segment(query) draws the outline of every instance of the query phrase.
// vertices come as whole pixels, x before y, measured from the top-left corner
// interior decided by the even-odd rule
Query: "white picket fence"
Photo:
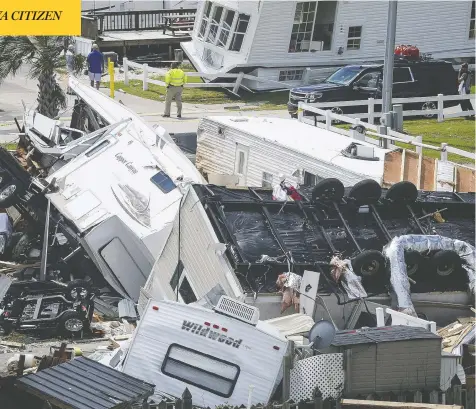
[[[475,103],[475,94],[463,95],[447,95],[439,94],[435,96],[406,98],[392,98],[392,104],[408,104],[427,103],[427,107],[433,105],[434,109],[411,110],[403,111],[403,117],[430,115],[437,115],[438,122],[444,121],[445,119],[458,117],[471,116],[475,115],[475,110],[467,111],[460,111],[452,113],[444,113],[444,101],[455,101],[470,100],[474,109]],[[369,98],[366,100],[342,101],[315,103],[308,104],[317,108],[322,108],[333,109],[341,112],[342,108],[353,106],[367,106],[367,112],[348,114],[345,115],[355,118],[368,119],[369,124],[374,124],[376,119],[380,118],[381,114],[375,111],[375,107],[382,104],[382,99]],[[324,118],[318,118],[321,120]]]
[[[185,87],[190,88],[230,88],[236,95],[241,87],[247,89],[242,83],[243,79],[266,83],[282,89],[292,89],[297,85],[262,78],[242,73],[227,73],[213,74],[201,72],[187,72],[187,77],[201,77],[211,81],[217,78],[232,78],[236,80],[234,82],[212,83],[213,82],[189,83],[185,84]],[[165,76],[167,69],[161,68],[149,67],[148,64],[140,64],[130,61],[126,58],[123,59],[124,79],[125,85],[128,85],[129,79],[129,68],[142,70],[143,90],[147,90],[149,82],[160,86],[166,86],[165,82],[156,79],[152,79],[148,76],[152,74]]]
[[[312,123],[316,126],[344,135],[359,139],[361,137],[356,130],[347,130],[333,126],[333,122],[337,121],[353,125],[360,125],[365,128],[365,141],[376,145],[385,146],[385,140],[393,142],[400,142],[415,146],[416,152],[421,154],[423,147],[441,152],[441,161],[448,161],[448,153],[453,153],[472,160],[476,159],[475,153],[459,149],[451,146],[446,143],[442,143],[438,146],[426,144],[422,143],[422,136],[413,136],[395,131],[388,127],[375,125],[369,122],[363,122],[360,118],[353,116],[341,115],[331,111],[319,108],[314,104],[310,105],[299,101],[298,120],[309,124],[309,120],[304,117],[304,111],[315,113],[317,119],[323,118],[324,122],[319,122],[313,118]]]

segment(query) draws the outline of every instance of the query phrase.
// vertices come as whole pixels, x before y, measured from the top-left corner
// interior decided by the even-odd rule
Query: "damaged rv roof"
[[[195,192],[203,205],[218,238],[227,248],[227,255],[244,289],[263,292],[274,291],[277,273],[288,271],[291,263],[294,271],[302,273],[305,269],[316,269],[319,264],[328,264],[334,252],[331,246],[345,258],[354,257],[359,252],[333,206],[325,203],[310,203],[309,189],[300,189],[304,196],[302,206],[293,201],[285,202],[273,201],[271,190],[255,189],[228,189],[212,185],[194,185]],[[421,222],[424,231],[419,231],[406,205],[396,205],[381,199],[375,208],[392,238],[406,234],[436,234],[465,241],[474,245],[474,194],[456,194],[444,192],[421,192],[417,201],[411,205],[411,210]],[[388,242],[371,213],[344,201],[339,204],[340,211],[347,223],[353,236],[362,249],[374,249],[380,251]],[[424,216],[443,209],[445,223],[437,223],[432,217]],[[462,272],[462,281],[454,280],[454,288],[458,289],[467,282]],[[382,198],[386,191],[382,189]]]

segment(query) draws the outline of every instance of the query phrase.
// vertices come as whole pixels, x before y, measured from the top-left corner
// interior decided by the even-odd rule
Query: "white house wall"
[[[181,210],[180,258],[184,266],[183,273],[187,278],[197,298],[201,298],[217,284],[220,284],[229,296],[240,296],[242,292],[241,288],[224,255],[217,254],[217,246],[219,242],[201,204],[195,192],[191,189],[184,200]],[[172,231],[161,255],[156,261],[148,280],[142,290],[142,306],[145,298],[152,298],[156,300],[176,300],[176,294],[170,285],[171,280],[178,263],[179,257],[178,251],[179,241],[178,236],[179,220],[176,216]]]
[[[217,4],[234,11],[250,15],[250,19],[245,37],[240,51],[238,52],[227,50],[222,47],[216,46],[206,42],[197,35],[199,30],[202,18],[205,1],[201,1],[197,10],[196,19],[191,42],[182,43],[181,45],[196,66],[204,72],[216,72],[217,68],[211,67],[204,63],[202,58],[205,47],[211,50],[215,53],[223,58],[223,68],[217,70],[221,72],[226,72],[238,65],[245,64],[252,45],[254,34],[257,28],[259,17],[260,2],[255,0],[249,1],[235,1],[220,0],[211,2]]]
[[[249,147],[249,152],[246,182],[246,186],[253,187],[262,187],[263,171],[273,175],[273,183],[277,183],[277,178],[280,173],[284,174],[289,181],[298,182],[292,175],[297,169],[303,169],[308,172],[323,178],[337,177],[347,186],[351,186],[368,177],[347,170],[329,163],[320,162],[315,158],[294,152],[279,145],[216,123],[204,117],[199,126],[200,132],[197,141],[196,165],[200,172],[230,175],[235,174],[236,143]],[[223,129],[222,135],[218,134],[218,127]]]
[[[288,53],[288,48],[292,30],[296,1],[285,1],[263,0],[258,26],[247,62],[250,65],[264,65],[296,66],[300,64],[311,65],[358,61],[369,59],[384,59],[387,23],[388,1],[338,1],[332,46],[330,51]],[[398,8],[396,43],[413,44],[419,47],[421,52],[432,53],[434,58],[474,57],[474,39],[469,40],[469,28],[471,1],[399,1]],[[349,26],[362,26],[362,41],[360,50],[346,50],[347,35]],[[345,47],[342,56],[337,54],[339,47]]]

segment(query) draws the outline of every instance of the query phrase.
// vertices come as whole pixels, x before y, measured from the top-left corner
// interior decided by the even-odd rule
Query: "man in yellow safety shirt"
[[[177,118],[181,118],[182,104],[182,95],[183,87],[187,82],[187,77],[184,71],[179,68],[180,63],[176,62],[173,62],[170,70],[166,73],[165,77],[165,81],[167,89],[166,99],[165,106],[165,111],[162,117],[170,117],[171,104],[173,99],[175,99],[177,107]]]

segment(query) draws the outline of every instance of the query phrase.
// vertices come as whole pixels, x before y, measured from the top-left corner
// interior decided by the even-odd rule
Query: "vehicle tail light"
[[[229,330],[226,328],[222,328],[222,331],[226,332]]]
[[[205,322],[204,324],[205,326],[209,326],[212,325],[208,322]]]
[[[158,311],[159,309],[159,307],[154,305],[152,308],[153,310]]]
[[[214,329],[219,329],[219,326],[215,324],[213,326]]]

